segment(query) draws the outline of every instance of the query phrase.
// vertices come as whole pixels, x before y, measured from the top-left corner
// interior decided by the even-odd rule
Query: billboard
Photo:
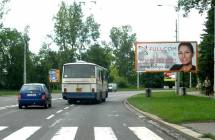
[[[197,69],[197,42],[193,41],[188,41],[190,42],[185,41],[187,42],[136,42],[135,45],[135,63],[136,71],[139,72],[178,72],[176,71],[191,72],[189,71],[195,72]]]
[[[60,82],[60,70],[58,69],[53,69],[49,70],[49,81],[54,83],[59,82]]]

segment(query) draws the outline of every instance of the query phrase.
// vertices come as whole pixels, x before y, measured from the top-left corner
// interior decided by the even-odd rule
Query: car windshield
[[[22,86],[21,91],[30,91],[34,90],[38,91],[42,91],[42,89],[40,85],[23,85],[23,88]]]

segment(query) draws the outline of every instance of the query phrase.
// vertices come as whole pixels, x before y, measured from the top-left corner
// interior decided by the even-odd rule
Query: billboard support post
[[[185,96],[186,94],[186,89],[184,85],[184,78],[185,80],[184,70],[182,73],[182,95]]]
[[[192,86],[192,73],[190,71],[190,89]]]
[[[137,89],[139,89],[139,72],[137,72]]]

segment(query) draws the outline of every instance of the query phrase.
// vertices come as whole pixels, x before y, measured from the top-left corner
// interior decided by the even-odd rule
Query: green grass
[[[205,134],[201,137],[204,138],[212,138],[210,139],[215,140],[215,135],[208,133],[209,134]]]
[[[8,90],[0,90],[0,96],[6,96],[13,95],[17,95],[18,93],[18,91],[12,90],[14,91]]]
[[[186,95],[188,96],[180,96],[175,94],[175,92],[161,92],[159,93],[152,93],[152,97],[145,97],[144,94],[140,94],[133,96],[128,99],[129,103],[130,103],[135,106],[141,110],[154,114],[158,116],[164,120],[173,123],[196,122],[213,121],[215,120],[215,100],[210,98],[192,96]]]

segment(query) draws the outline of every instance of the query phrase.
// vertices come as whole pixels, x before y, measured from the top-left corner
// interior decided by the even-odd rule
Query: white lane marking
[[[13,107],[18,107],[18,104],[14,105],[12,105],[8,108]]]
[[[63,98],[54,98],[52,99],[53,101],[57,100],[61,100]]]
[[[119,117],[119,114],[108,114],[109,117]]]
[[[78,127],[62,127],[53,137],[51,140],[74,140]]]
[[[51,115],[46,118],[47,120],[50,119],[56,115],[53,114]]]
[[[107,127],[95,127],[94,130],[95,140],[117,140],[117,139],[112,129],[113,128]]]
[[[56,124],[61,123],[59,122],[63,120],[62,119],[58,119],[60,120],[56,120],[50,127],[49,125],[50,128],[55,126]]]
[[[19,105],[17,104],[13,105],[12,105],[1,107],[0,106],[0,110],[3,110],[9,108],[17,107]]]
[[[64,110],[59,110],[55,113],[60,113]]]
[[[28,138],[38,130],[42,127],[23,127],[23,128],[15,132],[3,139],[4,140],[16,140],[14,139],[21,140],[26,140]]]
[[[71,107],[75,105],[70,105]]]
[[[136,136],[141,140],[163,140],[163,139],[147,128],[145,127],[129,127],[130,130],[133,131]]]
[[[7,128],[7,126],[0,126],[0,131],[1,131]]]
[[[63,109],[68,109],[70,107],[66,107]]]
[[[15,105],[12,105],[0,107],[0,110],[8,109],[9,108],[18,107],[18,104],[13,104]],[[56,100],[61,100],[63,98],[56,98],[52,99],[53,101]]]
[[[6,109],[6,107],[0,107],[0,110],[2,110]]]

